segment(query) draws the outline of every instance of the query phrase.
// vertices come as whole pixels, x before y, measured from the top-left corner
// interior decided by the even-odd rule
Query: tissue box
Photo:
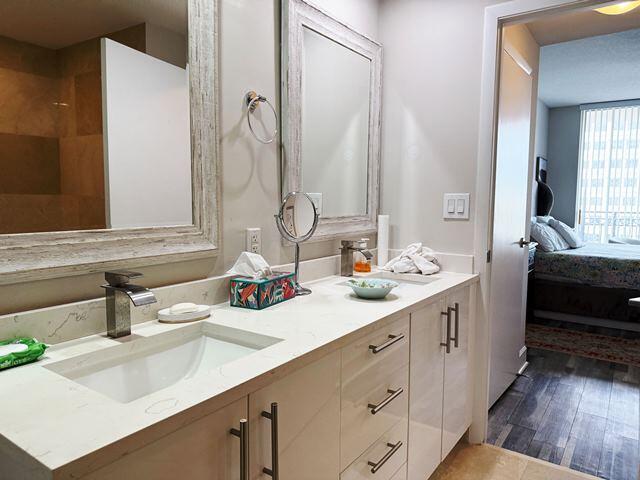
[[[236,277],[231,279],[230,284],[230,302],[231,306],[259,310],[295,297],[295,287],[294,273],[278,272],[274,272],[274,274],[262,279],[254,279],[246,277]]]

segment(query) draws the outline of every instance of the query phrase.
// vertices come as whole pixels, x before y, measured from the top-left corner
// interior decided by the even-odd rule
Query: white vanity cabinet
[[[405,315],[397,320],[350,344],[342,350],[341,439],[341,471],[346,468],[386,432],[399,422],[407,423],[409,387],[409,316]]]
[[[446,308],[457,308],[457,312],[452,310],[451,324],[453,336],[457,340],[451,342],[450,352],[444,354],[444,379],[443,412],[442,461],[446,457],[471,425],[471,417],[473,386],[471,378],[470,365],[470,345],[469,341],[471,329],[470,314],[470,287],[454,291],[446,297]],[[454,320],[457,314],[458,320]]]
[[[423,480],[429,477],[460,439],[471,424],[471,414],[473,386],[471,381],[469,367],[470,350],[469,348],[471,287],[465,287],[452,292],[446,297],[411,313],[410,386],[408,480]]]
[[[230,433],[233,428],[239,436],[240,420],[249,418],[245,432],[247,440],[248,468],[249,478],[253,480],[272,478],[263,469],[273,469],[276,461],[280,480],[338,480],[340,473],[340,386],[341,361],[340,351],[336,351],[223,408],[123,457],[83,478],[94,480],[140,480],[144,479],[165,480],[185,479],[194,480],[243,480],[240,470],[241,458],[240,438]]]
[[[392,480],[407,480],[407,468],[406,464],[399,469],[391,479]]]
[[[372,479],[389,480],[405,464],[407,456],[407,434],[409,386],[409,354],[410,320],[407,313],[388,320],[385,325],[342,349],[341,424],[341,480],[357,480]]]
[[[339,479],[340,449],[340,352],[336,351],[249,395],[250,480],[267,480],[272,477],[263,470],[279,468],[279,480],[335,480]]]
[[[192,480],[316,480],[426,480],[470,427],[473,387],[470,366],[472,355],[473,322],[471,316],[476,286],[472,285],[451,289],[448,294],[394,314],[341,348],[267,383],[262,378],[261,387],[225,407],[123,456],[82,478],[93,480],[187,479]]]
[[[235,402],[167,435],[158,440],[130,453],[82,478],[88,480],[141,480],[145,479],[164,480],[186,479],[195,480],[240,480],[240,439],[230,433],[231,429],[239,429],[240,419],[247,419],[247,397],[243,397]]]
[[[444,353],[440,343],[444,341],[445,330],[443,326],[444,321],[442,315],[444,301],[438,301],[411,313],[411,356],[409,432],[408,475],[409,479],[426,479],[438,466],[442,458],[442,435],[444,368]]]

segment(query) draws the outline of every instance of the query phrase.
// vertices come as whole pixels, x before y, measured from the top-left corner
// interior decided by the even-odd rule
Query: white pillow
[[[569,245],[559,233],[546,223],[539,223],[539,221],[531,225],[531,238],[538,243],[541,249],[546,252],[551,252],[565,250],[569,249]]]
[[[554,220],[555,219],[551,216],[536,216],[537,223],[548,224],[550,223],[550,220]]]
[[[564,240],[568,243],[571,248],[578,248],[583,247],[585,243],[580,234],[570,227],[564,223],[552,218],[548,222],[551,227],[561,235]]]

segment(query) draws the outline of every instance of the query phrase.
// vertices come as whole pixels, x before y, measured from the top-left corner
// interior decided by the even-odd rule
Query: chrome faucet
[[[109,337],[117,338],[131,334],[131,304],[136,307],[154,303],[157,301],[153,292],[144,287],[129,283],[130,279],[142,277],[143,275],[139,273],[130,271],[114,271],[105,273],[106,284],[101,286],[106,290],[107,333]]]
[[[369,260],[373,258],[373,254],[368,249],[363,246],[363,241],[343,240],[341,243],[341,276],[353,276],[354,263],[353,252],[357,251],[363,254],[365,258]]]

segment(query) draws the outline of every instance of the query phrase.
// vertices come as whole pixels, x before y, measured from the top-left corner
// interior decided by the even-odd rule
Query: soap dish
[[[185,323],[204,319],[210,316],[211,308],[209,305],[198,305],[196,310],[192,312],[182,313],[170,313],[171,307],[163,309],[158,312],[158,320],[163,323]]]

